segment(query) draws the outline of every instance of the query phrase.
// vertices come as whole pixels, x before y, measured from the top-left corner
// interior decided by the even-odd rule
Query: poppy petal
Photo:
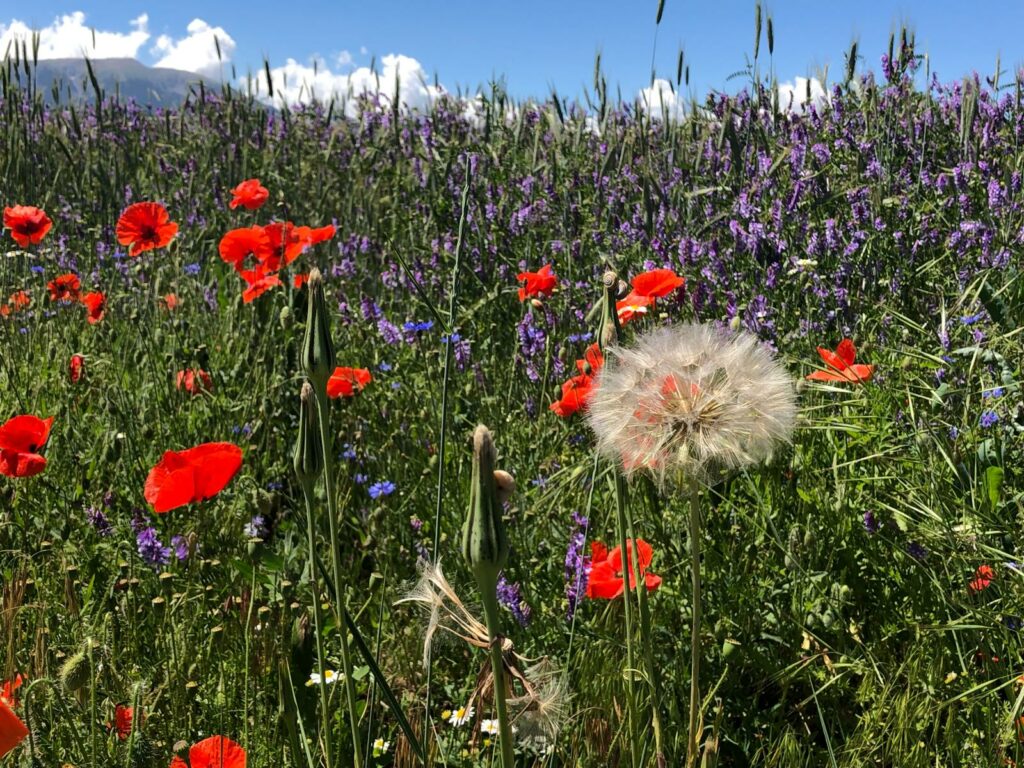
[[[212,736],[193,745],[189,750],[190,768],[246,768],[246,752],[239,744],[223,736]]]
[[[856,352],[855,347],[851,339],[846,338],[842,340],[836,349],[836,354],[848,365],[852,365],[856,358]]]
[[[144,499],[153,506],[155,513],[163,513],[190,503],[195,498],[194,469],[190,462],[182,459],[181,454],[167,450],[158,464],[153,467],[147,477],[144,488]]]
[[[28,730],[25,725],[5,702],[0,701],[0,758],[12,751],[28,734]]]

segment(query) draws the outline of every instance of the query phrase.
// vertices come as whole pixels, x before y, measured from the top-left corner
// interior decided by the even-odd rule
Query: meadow
[[[691,734],[692,544],[700,541],[700,766],[1004,766],[1024,761],[1024,701],[1021,443],[1021,249],[1024,244],[1024,76],[938,82],[904,36],[872,75],[855,63],[814,102],[792,109],[755,77],[738,95],[710,94],[679,120],[611,98],[599,67],[588,103],[512,103],[498,88],[474,105],[443,97],[429,113],[408,113],[380,97],[363,97],[353,118],[338,102],[278,110],[236,90],[198,91],[180,108],[142,107],[96,90],[89,104],[65,104],[17,82],[32,60],[9,58],[0,72],[0,200],[10,211],[0,253],[0,425],[24,415],[53,423],[21,447],[0,447],[0,699],[30,734],[0,760],[3,766],[313,766],[498,766],[508,745],[518,766],[684,766]],[[795,430],[760,461],[694,486],[680,486],[598,454],[585,410],[602,349],[688,322],[753,335],[786,373],[798,400]],[[638,582],[624,582],[614,546],[643,539]],[[494,700],[496,658],[515,733],[502,740]],[[462,535],[467,511],[494,528],[476,550]],[[221,759],[189,747],[217,735],[231,740]],[[319,395],[326,364],[341,367],[328,402]],[[205,455],[164,455],[214,443]]]

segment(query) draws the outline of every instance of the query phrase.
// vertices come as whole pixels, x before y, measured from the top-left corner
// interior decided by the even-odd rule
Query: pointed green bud
[[[509,553],[509,544],[504,530],[498,480],[495,470],[496,452],[489,430],[480,424],[476,429],[473,440],[473,455],[469,509],[463,529],[463,554],[479,583],[496,585],[499,572],[505,564]],[[503,473],[501,480],[503,490],[507,490],[511,476]]]
[[[618,340],[620,329],[616,303],[625,288],[614,271],[608,270],[604,274],[602,279],[604,298],[600,328],[601,332],[599,338],[601,350],[603,350],[615,344]]]
[[[87,640],[83,648],[67,659],[61,668],[60,677],[63,684],[70,692],[76,692],[88,685],[91,675],[91,666],[88,654],[91,646],[91,640]]]
[[[308,286],[307,318],[304,341],[301,354],[301,366],[306,375],[321,391],[325,391],[327,382],[335,367],[335,354],[330,332],[330,318],[324,293],[321,273],[316,267],[310,271]]]
[[[305,485],[315,483],[324,470],[324,460],[321,437],[318,427],[316,399],[310,381],[303,382],[300,396],[301,406],[298,433],[293,454],[293,467],[299,482]]]

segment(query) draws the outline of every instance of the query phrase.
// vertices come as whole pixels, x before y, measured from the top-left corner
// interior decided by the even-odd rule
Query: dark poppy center
[[[155,227],[148,225],[141,228],[142,241],[156,241],[159,239]]]

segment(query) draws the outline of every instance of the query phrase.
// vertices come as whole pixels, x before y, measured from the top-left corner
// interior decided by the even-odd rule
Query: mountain
[[[197,88],[201,80],[207,89],[219,90],[219,83],[195,73],[175,69],[146,66],[134,58],[92,59],[91,65],[98,81],[106,96],[118,95],[122,100],[133,99],[141,104],[171,107],[179,106],[189,94],[191,88]],[[78,58],[40,60],[31,70],[37,91],[51,101],[53,84],[60,83],[60,102],[94,100],[95,95],[89,79],[85,60]],[[12,65],[10,70],[14,80],[25,86],[28,80],[23,66],[16,74]]]

